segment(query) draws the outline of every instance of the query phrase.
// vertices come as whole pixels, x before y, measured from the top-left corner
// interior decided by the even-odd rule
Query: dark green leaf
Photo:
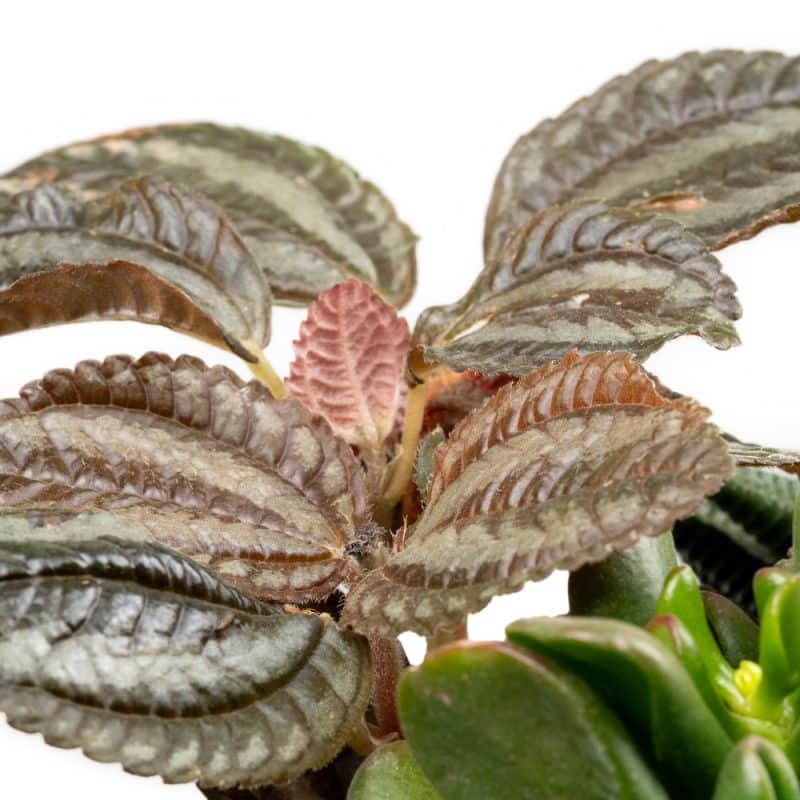
[[[25,163],[0,180],[0,191],[11,193],[56,181],[89,196],[114,188],[123,180],[150,173],[193,187],[217,202],[233,219],[279,300],[307,303],[326,288],[351,276],[375,285],[380,293],[396,305],[404,304],[413,292],[415,277],[415,236],[398,218],[390,202],[374,185],[360,178],[354,170],[325,151],[283,137],[206,123],[165,125],[127,131],[59,148]]]
[[[0,215],[0,333],[90,319],[129,319],[166,325],[230,349],[252,362],[269,340],[270,292],[263,275],[232,223],[214,203],[201,195],[152,177],[127,181],[111,193],[87,203],[64,189],[48,184],[13,198]]]
[[[580,198],[602,198],[614,206],[639,205],[671,214],[715,248],[752,236],[766,226],[800,218],[800,60],[772,52],[715,51],[706,53],[688,53],[667,61],[648,61],[630,73],[611,80],[592,95],[577,102],[557,118],[543,122],[516,142],[498,174],[486,220],[485,249],[488,261],[496,255],[507,236],[534,213],[549,206]]]
[[[440,796],[431,785],[416,763],[407,743],[403,741],[380,747],[366,760],[354,778],[347,800],[440,800]]]
[[[0,516],[0,526],[16,532],[39,528],[43,538],[68,537],[81,528],[52,528],[70,520],[64,513],[99,512],[116,518],[113,534],[155,541],[195,559],[238,588],[266,600],[304,602],[327,596],[357,568],[346,549],[366,515],[364,475],[349,446],[334,437],[328,425],[293,400],[275,401],[260,383],[245,383],[223,367],[210,368],[197,359],[149,354],[136,361],[124,356],[80,363],[74,371],[56,370],[24,388],[19,399],[0,401],[0,508],[33,517],[29,524]],[[100,520],[91,529],[102,534],[107,522]]]
[[[547,661],[502,644],[455,646],[432,653],[420,668],[407,673],[400,685],[399,696],[403,727],[416,759],[443,798],[450,800],[520,800],[524,798],[547,798],[551,800],[646,800],[666,800],[667,795],[640,756],[620,722],[582,681]]]
[[[732,743],[719,722],[709,709],[680,661],[652,635],[630,624],[611,620],[564,617],[556,619],[541,618],[516,622],[507,629],[507,635],[514,643],[554,659],[561,665],[582,678],[600,694],[627,725],[635,739],[654,761],[669,790],[677,796],[707,800],[712,791],[716,775]]]
[[[194,781],[221,786],[287,781],[332,759],[361,721],[370,693],[369,651],[365,641],[339,631],[329,619],[306,613],[290,614],[244,597],[189,560],[162,549],[108,538],[71,544],[42,542],[0,544],[0,708],[14,727],[42,734],[51,745],[82,748],[88,756],[101,761],[117,761],[136,775],[160,775],[170,782]]]
[[[613,554],[602,561],[585,566],[570,574],[568,586],[570,607],[570,613],[575,616],[609,617],[641,626],[649,622],[656,613],[656,605],[666,577],[678,563],[671,534],[667,533],[657,537],[644,539],[625,551]]]
[[[754,736],[742,740],[729,754],[722,766],[712,800],[798,800],[800,796],[800,784],[791,763],[777,746],[762,738]]]
[[[482,408],[465,419],[437,451],[436,468],[424,514],[403,539],[403,549],[392,555],[384,566],[368,574],[348,595],[342,620],[362,631],[388,635],[410,629],[429,636],[485,606],[494,595],[515,591],[528,580],[543,579],[555,569],[574,570],[632,546],[642,537],[662,534],[676,519],[691,513],[707,494],[715,492],[734,468],[723,439],[707,420],[708,412],[690,399],[666,400],[658,394],[651,379],[626,353],[605,353],[582,357],[572,352],[559,364],[551,365],[499,390]]]
[[[704,590],[702,594],[707,619],[723,654],[731,665],[735,667],[743,660],[757,662],[759,653],[759,628],[753,618],[732,601],[722,595]]]
[[[684,560],[689,563],[705,585],[738,603],[750,613],[754,612],[752,578],[757,569],[771,565],[785,556],[791,542],[793,512],[799,486],[796,479],[757,468],[740,468],[718,493],[704,502],[691,517],[676,523],[674,530],[675,543]]]
[[[518,229],[461,300],[450,306],[429,308],[419,320],[412,343],[421,347],[426,361],[443,363],[456,370],[473,369],[483,372],[508,372],[521,375],[576,348],[582,353],[624,349],[643,359],[674,337],[696,333],[723,350],[739,342],[733,323],[741,314],[733,282],[721,273],[721,265],[700,240],[676,223],[663,217],[610,208],[599,202],[583,202],[541,211]]]

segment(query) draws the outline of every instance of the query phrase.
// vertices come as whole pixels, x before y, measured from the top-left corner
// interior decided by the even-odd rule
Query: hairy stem
[[[268,388],[273,397],[278,400],[283,399],[286,395],[286,390],[282,380],[270,363],[263,352],[254,345],[250,345],[250,343],[245,343],[249,352],[250,352],[259,359],[254,363],[248,362],[248,366],[255,377]]]
[[[397,686],[400,678],[408,663],[403,647],[397,639],[370,636],[369,641],[372,653],[373,669],[373,683],[372,704],[376,722],[372,737],[383,742],[401,736],[401,729],[397,707]]]
[[[414,467],[423,421],[427,395],[427,388],[425,383],[420,383],[409,390],[401,442],[401,452],[395,463],[387,484],[384,490],[383,495],[388,505],[392,507],[403,498],[413,474]]]
[[[798,494],[793,517],[792,532],[792,541],[791,564],[794,572],[800,572],[800,494]]]

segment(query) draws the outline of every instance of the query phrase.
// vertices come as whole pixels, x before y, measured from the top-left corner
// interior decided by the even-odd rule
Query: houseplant
[[[381,192],[327,152],[280,137],[206,124],[158,126],[67,146],[34,159],[0,178],[0,334],[75,320],[118,318],[163,324],[231,350],[252,367],[256,382],[189,357],[117,356],[49,373],[0,405],[0,707],[12,724],[137,773],[197,784],[214,798],[659,797],[800,797],[795,744],[796,581],[794,560],[752,575],[788,548],[795,497],[795,473],[800,455],[737,441],[711,424],[707,409],[661,384],[640,362],[673,337],[697,334],[721,350],[736,345],[740,301],[714,252],[800,214],[800,62],[776,54],[721,51],[644,64],[520,138],[502,165],[486,218],[485,267],[462,300],[424,312],[412,333],[395,311],[414,291],[414,237]],[[467,613],[556,569],[570,569],[572,617],[515,623],[505,644],[463,643]],[[272,301],[311,304],[285,383],[266,359]],[[438,648],[417,671],[409,671],[396,635],[410,629]],[[700,594],[701,582],[758,609],[761,625],[721,593]],[[675,540],[694,569],[678,566],[671,530],[677,524]]]

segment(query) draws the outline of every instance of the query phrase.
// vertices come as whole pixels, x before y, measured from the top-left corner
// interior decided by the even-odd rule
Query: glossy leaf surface
[[[706,800],[711,794],[717,773],[732,744],[727,734],[707,706],[681,662],[651,634],[627,623],[602,619],[564,617],[523,620],[512,624],[507,630],[507,637],[516,644],[553,659],[566,669],[579,676],[597,691],[620,716],[639,745],[648,751],[668,789],[677,796]]]
[[[308,302],[325,289],[351,276],[370,282],[391,302],[402,305],[412,294],[415,278],[415,236],[398,218],[390,202],[374,185],[360,178],[354,170],[325,151],[280,136],[206,123],[165,125],[131,130],[61,147],[25,163],[0,180],[0,192],[12,193],[48,182],[58,182],[89,196],[116,187],[122,180],[150,173],[193,187],[220,205],[233,219],[278,299],[294,302]]]
[[[342,618],[360,630],[396,633],[408,629],[428,635],[485,606],[493,595],[517,590],[525,581],[542,579],[556,569],[575,569],[631,546],[643,536],[657,536],[699,505],[705,495],[714,493],[733,469],[724,441],[707,421],[708,412],[689,399],[666,400],[658,394],[650,377],[625,354],[596,354],[585,358],[572,353],[559,363],[544,368],[500,390],[480,410],[461,422],[437,454],[436,469],[424,515],[404,539],[404,547],[381,568],[367,575],[349,594]]]
[[[758,662],[759,648],[759,628],[753,618],[728,598],[714,592],[703,591],[702,596],[708,622],[723,654],[731,665],[737,667],[743,659]]]
[[[800,218],[800,159],[800,60],[776,53],[721,50],[704,53],[686,53],[672,60],[648,61],[631,72],[611,80],[593,94],[575,103],[557,118],[544,121],[517,141],[499,171],[487,216],[484,245],[488,260],[497,254],[507,236],[533,214],[553,204],[581,198],[601,198],[616,206],[639,205],[670,214],[715,248],[752,235],[767,226]]]
[[[519,800],[525,798],[608,800],[666,800],[667,795],[647,767],[621,724],[585,683],[549,662],[501,644],[455,646],[432,653],[422,666],[406,674],[400,686],[399,697],[404,730],[415,757],[443,798],[450,800]]]
[[[274,401],[262,384],[244,383],[228,370],[185,356],[175,360],[151,353],[136,361],[122,355],[99,362],[82,362],[73,370],[56,370],[22,389],[21,398],[0,402],[0,508],[39,516],[39,525],[60,525],[65,518],[50,519],[44,512],[102,512],[119,520],[115,535],[124,528],[134,537],[153,540],[195,559],[232,584],[262,599],[301,602],[328,596],[355,566],[345,551],[366,511],[364,476],[348,445],[335,438],[325,422],[312,416],[295,400]],[[91,528],[103,534],[102,520]]]
[[[403,741],[381,747],[375,751],[364,763],[356,774],[346,800],[441,800],[440,796],[431,785],[416,763],[407,743]]]
[[[0,214],[0,334],[61,323],[99,319],[127,319],[163,324],[231,349],[251,362],[269,341],[271,295],[259,268],[233,224],[215,204],[203,196],[154,177],[125,181],[118,189],[87,203],[64,188],[48,184],[14,197]]]
[[[568,585],[570,614],[576,616],[608,617],[641,626],[646,625],[654,616],[661,589],[668,574],[677,564],[677,557],[671,535],[667,533],[657,537],[643,539],[625,551],[613,554],[602,561],[587,565],[576,571],[570,573]]]
[[[523,374],[576,348],[581,352],[626,350],[643,359],[674,337],[696,333],[718,348],[726,349],[739,342],[733,323],[741,314],[733,282],[721,272],[721,265],[700,240],[667,218],[611,208],[599,202],[584,202],[545,210],[518,229],[461,300],[450,306],[430,308],[421,318],[415,330],[414,344],[423,347],[426,361],[443,363],[454,369]]]
[[[311,411],[324,417],[338,436],[363,449],[377,452],[390,436],[402,411],[407,393],[405,374],[409,337],[408,324],[366,284],[352,280],[327,290],[310,306],[306,320],[301,324],[299,340],[295,342],[295,357],[286,384],[288,391]]]
[[[370,695],[369,654],[365,641],[339,631],[330,620],[313,614],[291,614],[260,604],[225,586],[196,564],[161,548],[108,539],[70,544],[42,542],[0,545],[0,708],[15,727],[42,734],[49,743],[63,747],[80,747],[94,760],[117,761],[134,774],[163,776],[169,782],[195,781],[220,786],[284,781],[324,764],[337,753],[360,720]]]
[[[782,751],[768,740],[753,736],[742,740],[729,755],[722,766],[712,800],[800,800],[800,784],[792,766]]]

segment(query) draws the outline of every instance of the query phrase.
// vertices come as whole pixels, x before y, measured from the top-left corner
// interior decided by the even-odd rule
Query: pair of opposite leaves
[[[582,351],[622,349],[644,357],[675,336],[697,332],[719,348],[738,342],[732,322],[741,314],[733,285],[709,250],[749,236],[768,225],[797,219],[800,202],[798,147],[800,140],[800,62],[775,53],[714,52],[649,63],[613,80],[554,120],[547,120],[518,141],[502,165],[488,212],[485,237],[487,266],[468,294],[452,306],[430,309],[419,322],[413,341],[432,359],[453,367],[523,374],[576,346]],[[8,308],[7,331],[81,317],[141,315],[232,347],[251,361],[268,336],[268,309],[249,289],[265,276],[279,298],[304,302],[347,275],[372,283],[390,301],[401,305],[414,290],[414,238],[379,191],[329,154],[282,138],[200,123],[136,130],[54,150],[9,173],[0,183],[1,192],[34,191],[11,200],[0,310]],[[131,191],[104,201],[117,209],[111,220],[93,211],[76,211],[60,236],[50,226],[62,220],[35,213],[36,208],[64,202],[47,194],[67,188],[87,200],[140,173],[189,184],[225,209],[242,234],[237,240],[219,208],[205,201],[203,234],[182,205],[202,202],[196,195],[188,202],[174,186],[169,202],[150,202],[146,185],[130,210]],[[119,263],[109,275],[96,269],[52,270],[58,262],[84,258],[75,224],[83,231],[134,237],[123,250],[156,274]],[[185,246],[196,236],[212,242],[211,224],[236,241],[236,265]],[[121,250],[96,243],[91,256],[102,263],[119,257]],[[52,282],[66,311],[40,305]],[[164,246],[184,257],[181,264],[164,265]],[[34,284],[12,282],[35,271]],[[240,250],[242,243],[254,254],[249,264]],[[664,217],[630,210],[631,206],[657,211]],[[89,286],[96,299],[94,308],[84,294]],[[176,240],[159,233],[181,231]],[[224,294],[217,308],[210,297]],[[160,251],[145,254],[144,243]]]

